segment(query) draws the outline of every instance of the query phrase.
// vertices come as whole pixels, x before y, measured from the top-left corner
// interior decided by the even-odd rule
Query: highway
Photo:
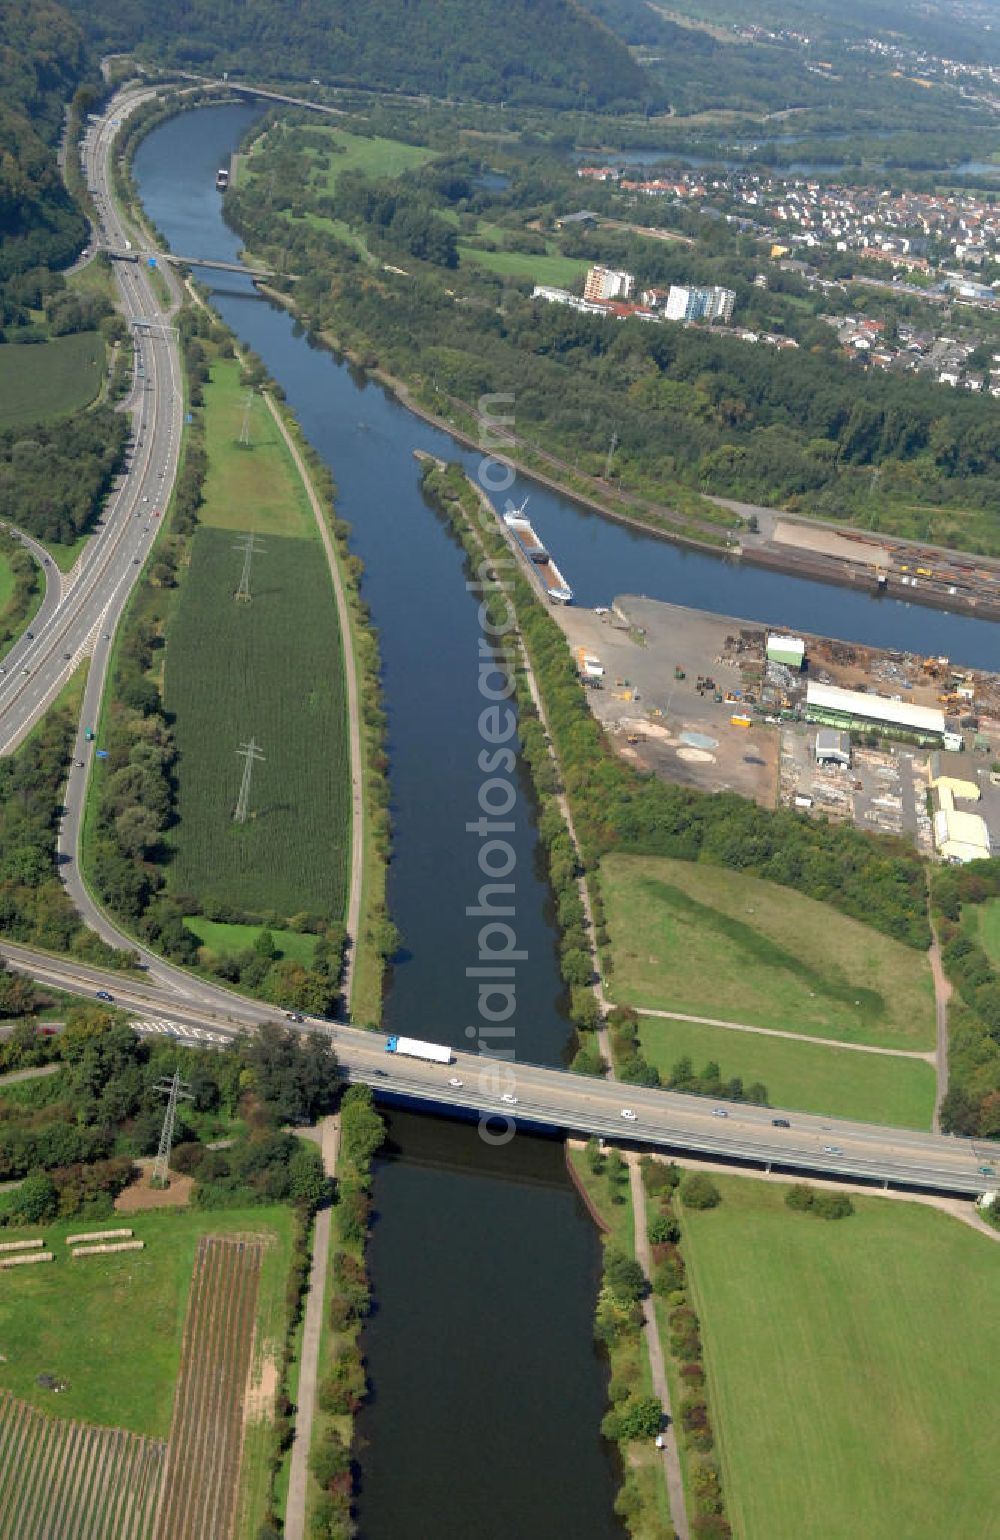
[[[384,1036],[340,1023],[307,1017],[295,1029],[328,1035],[347,1079],[370,1084],[378,1093],[404,1096],[433,1107],[489,1116],[491,1129],[502,1138],[508,1117],[520,1124],[693,1153],[787,1171],[968,1195],[1000,1190],[997,1148],[981,1142],[702,1098],[578,1076],[565,1071],[459,1052],[450,1067],[387,1055]],[[217,989],[211,1006],[178,999],[173,989],[3,942],[0,951],[8,962],[43,983],[87,996],[103,990],[132,1015],[138,1032],[167,1034],[185,1043],[222,1046],[266,1020],[282,1019],[280,1011]],[[623,1107],[635,1112],[635,1121],[621,1117]],[[504,1094],[518,1098],[513,1106],[502,1101]],[[787,1120],[788,1127],[775,1127],[774,1118]]]
[[[140,574],[156,532],[156,515],[174,479],[179,445],[182,398],[178,351],[168,332],[156,332],[139,338],[136,376],[126,408],[131,412],[135,442],[126,477],[107,502],[99,526],[73,571],[57,586],[57,601],[33,629],[34,640],[22,639],[0,679],[0,753],[11,753],[50,706],[86,654],[94,658],[87,697],[96,708],[106,667],[110,640],[129,593]],[[91,131],[86,144],[87,177],[98,190],[95,197],[102,223],[98,238],[123,245],[126,237],[107,188],[107,161],[117,120],[153,93],[141,90],[115,102],[101,125]],[[162,318],[147,275],[138,266],[121,267],[118,274],[123,310],[128,323]]]

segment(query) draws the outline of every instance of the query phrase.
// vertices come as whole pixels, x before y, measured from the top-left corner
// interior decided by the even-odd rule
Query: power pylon
[[[152,1186],[157,1187],[166,1186],[175,1121],[177,1102],[179,1098],[193,1100],[188,1083],[180,1080],[179,1071],[175,1069],[174,1075],[157,1083],[155,1089],[168,1097],[158,1150],[152,1173]]]
[[[243,553],[244,559],[240,582],[234,596],[240,602],[250,603],[252,598],[251,589],[251,572],[253,556],[259,554],[264,554],[264,547],[258,543],[255,535],[250,533],[233,548]]]
[[[245,760],[238,800],[234,815],[234,820],[241,823],[246,823],[249,812],[249,796],[254,762],[263,761],[265,757],[252,737],[249,742],[242,744],[236,753]]]
[[[603,479],[607,482],[610,478],[611,468],[614,455],[619,441],[619,437],[616,430],[612,435],[611,441],[606,459]]]
[[[253,392],[252,390],[247,393],[239,441],[239,447],[247,449],[251,447],[249,433],[249,422],[253,401]]]

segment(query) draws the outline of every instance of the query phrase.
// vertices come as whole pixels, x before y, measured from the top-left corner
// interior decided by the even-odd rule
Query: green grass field
[[[262,1274],[258,1317],[262,1335],[275,1342],[280,1332],[293,1217],[289,1209],[268,1207],[214,1213],[154,1211],[98,1222],[63,1221],[4,1234],[5,1240],[42,1234],[57,1258],[53,1263],[8,1271],[0,1291],[0,1385],[49,1413],[121,1427],[163,1438],[169,1430],[192,1268],[199,1235],[237,1231],[273,1234],[276,1243],[267,1250]],[[69,1260],[66,1234],[129,1225],[146,1244],[145,1251]],[[37,1385],[37,1376],[46,1373],[66,1379],[69,1388],[57,1396]]]
[[[789,888],[721,868],[663,858],[613,855],[602,861],[601,879],[614,960],[611,990],[615,1001],[849,1041],[920,1050],[934,1045],[933,987],[927,957]]]
[[[247,426],[251,448],[240,447],[240,440],[249,392],[239,384],[240,366],[233,360],[214,362],[211,382],[206,391],[205,429],[209,468],[200,523],[237,532],[310,538],[316,536],[316,526],[307,499],[277,426],[265,402],[255,393],[251,398]]]
[[[642,1017],[639,1037],[646,1057],[666,1080],[674,1063],[689,1056],[697,1073],[711,1060],[718,1062],[723,1079],[741,1076],[746,1086],[757,1080],[765,1084],[772,1106],[924,1130],[930,1130],[935,1102],[935,1075],[930,1063],[776,1038],[660,1018]]]
[[[252,946],[259,935],[261,927],[212,921],[200,916],[185,917],[185,926],[195,934],[204,945],[217,952],[234,955]],[[283,930],[271,931],[279,957],[292,959],[308,967],[312,964],[318,937],[312,934]]]
[[[784,1187],[716,1175],[723,1202],[716,1210],[684,1213],[684,1249],[702,1328],[712,1407],[730,1520],[738,1540],[829,1540],[852,1535],[867,1540],[934,1540],[944,1536],[983,1540],[1000,1535],[996,1493],[995,1404],[1000,1365],[1000,1247],[944,1214],[910,1203],[855,1196],[856,1215],[831,1223],[785,1208]]]
[[[315,185],[330,193],[335,189],[337,177],[345,171],[355,171],[367,177],[394,178],[413,168],[424,164],[434,157],[435,152],[429,148],[380,137],[368,138],[333,128],[323,130],[330,143],[330,165],[328,169],[313,167],[313,176]]]
[[[1000,967],[1000,898],[992,898],[979,905],[967,905],[964,913],[972,917],[980,943],[995,966]]]
[[[290,915],[306,910],[343,917],[348,872],[350,833],[348,752],[342,652],[329,575],[317,543],[269,534],[265,554],[256,556],[251,604],[234,601],[242,564],[230,530],[201,527],[194,536],[190,566],[168,626],[164,686],[165,707],[174,714],[179,758],[178,824],[170,836],[176,854],[169,876],[173,891],[257,911]],[[253,736],[265,756],[253,771],[250,818],[243,824],[233,821],[244,766],[237,750]]]
[[[569,287],[589,265],[587,261],[558,254],[534,255],[508,251],[487,251],[470,244],[460,244],[459,251],[462,262],[476,264],[502,276],[532,280],[536,283],[559,287]]]
[[[35,344],[0,344],[0,428],[19,426],[65,416],[80,410],[94,400],[101,388],[105,364],[105,343],[98,332],[82,332]]]

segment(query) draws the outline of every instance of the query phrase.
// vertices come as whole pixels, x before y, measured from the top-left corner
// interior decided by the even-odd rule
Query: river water
[[[578,1540],[600,1540],[623,1533],[611,1510],[616,1476],[597,1432],[607,1385],[589,1341],[599,1263],[598,1240],[566,1177],[558,1144],[521,1135],[507,1149],[488,1151],[473,1129],[400,1113],[393,1116],[391,1149],[377,1167],[372,1264],[377,1310],[365,1340],[375,1395],[363,1418],[361,1530],[371,1540],[571,1534]],[[338,512],[353,525],[352,545],[366,564],[364,592],[380,634],[388,711],[394,832],[389,901],[404,942],[391,979],[385,1020],[396,1029],[465,1047],[477,1031],[477,919],[466,917],[481,884],[478,836],[465,827],[479,817],[481,730],[477,598],[465,590],[464,553],[419,493],[416,447],[476,469],[480,457],[406,411],[389,393],[307,338],[286,312],[258,297],[247,279],[203,271],[217,309],[236,334],[261,356],[338,485]],[[981,666],[995,663],[996,628],[991,624],[733,564],[639,535],[521,477],[508,494],[519,502],[529,494],[531,515],[583,605],[606,603],[616,594],[636,592],[767,623],[938,654]],[[145,205],[175,252],[233,261],[241,242],[224,224],[213,178],[258,113],[247,105],[184,114],[155,129],[136,154],[135,174]],[[558,1064],[569,1041],[547,888],[539,874],[531,791],[521,782],[513,819],[517,934],[515,1048],[518,1057]]]

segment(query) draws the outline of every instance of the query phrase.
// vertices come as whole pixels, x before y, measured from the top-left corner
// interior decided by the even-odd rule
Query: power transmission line
[[[243,823],[247,821],[249,810],[249,797],[253,767],[255,762],[266,759],[252,737],[249,742],[242,744],[237,752],[238,756],[244,758],[244,765],[238,801],[234,814],[234,820]]]
[[[176,1068],[171,1080],[164,1079],[156,1084],[155,1089],[168,1097],[158,1150],[152,1173],[152,1186],[157,1187],[166,1187],[178,1098],[193,1099],[188,1083],[181,1080]]]
[[[234,596],[238,601],[250,603],[252,595],[250,581],[253,555],[265,553],[264,547],[258,543],[255,535],[250,533],[233,548],[243,553],[244,559],[242,573],[239,585]]]

